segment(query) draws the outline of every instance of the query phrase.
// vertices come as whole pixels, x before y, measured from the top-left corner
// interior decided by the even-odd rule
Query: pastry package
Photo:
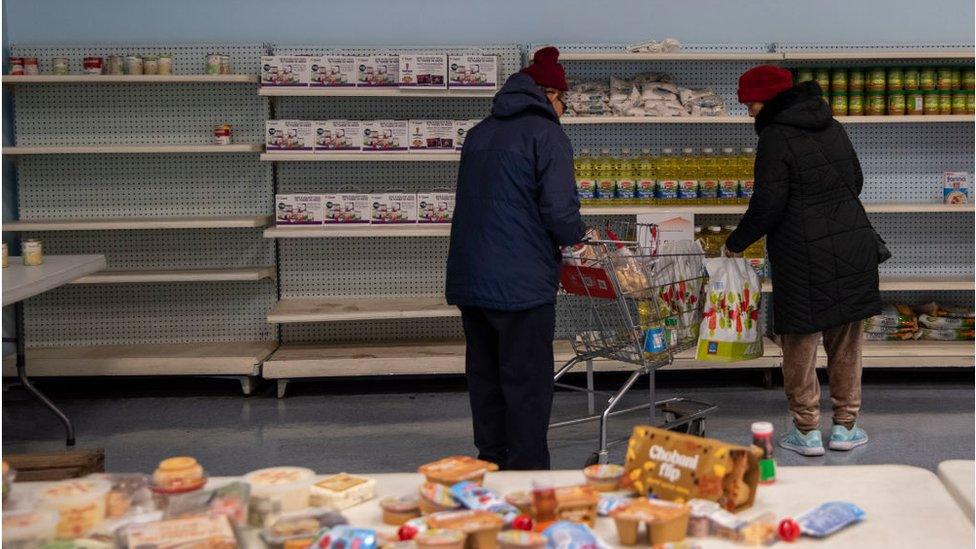
[[[470,481],[478,485],[482,484],[485,473],[498,470],[498,466],[491,462],[480,460],[467,456],[451,456],[420,466],[417,471],[424,475],[428,481],[452,486],[461,481]]]
[[[211,516],[227,516],[235,525],[242,526],[246,524],[250,497],[250,487],[246,482],[235,481],[216,487],[180,494],[170,495],[163,510],[165,519],[202,515]]]
[[[284,548],[286,544],[291,541],[291,545],[296,545],[299,540],[307,540],[309,546],[322,530],[349,523],[340,513],[332,509],[312,507],[301,511],[281,515],[272,524],[261,531],[261,538],[272,549]]]
[[[641,528],[645,528],[648,541],[652,546],[684,540],[687,534],[690,511],[688,505],[659,500],[653,500],[641,497],[633,499],[625,505],[614,510],[611,514],[617,528],[620,544],[628,546],[636,545],[641,535]]]
[[[643,495],[652,494],[661,499],[686,501],[692,497],[715,501],[728,511],[739,511],[753,505],[758,481],[758,449],[729,444],[716,440],[688,435],[648,426],[636,426],[627,444],[625,472],[621,485]]]
[[[465,546],[469,549],[494,549],[497,544],[496,538],[504,524],[504,520],[498,515],[488,511],[478,510],[447,511],[427,516],[427,523],[430,528],[439,529],[457,530],[465,534],[466,538]]]
[[[714,536],[732,540],[738,539],[739,531],[746,525],[745,521],[722,508],[714,501],[695,498],[688,501],[690,509],[690,517],[688,527],[688,535],[694,537]]]
[[[600,497],[596,489],[587,485],[577,486],[559,487],[555,489],[556,509],[557,520],[566,520],[589,525],[591,527],[595,526],[597,515],[597,507]]]
[[[469,509],[482,510],[497,514],[503,517],[509,523],[519,512],[518,508],[511,505],[495,492],[470,481],[463,481],[452,486],[450,492],[456,500]]]
[[[452,495],[453,489],[442,484],[426,482],[421,485],[419,492],[419,503],[420,509],[423,514],[432,514],[438,512],[461,509],[462,504]],[[472,483],[464,482],[457,485],[459,486]]]
[[[186,547],[223,549],[243,546],[240,541],[232,524],[226,516],[197,516],[195,517],[183,518],[131,525],[119,530],[117,536],[118,546],[124,549],[149,548],[169,548]]]
[[[348,508],[373,498],[376,483],[375,479],[351,475],[346,473],[341,473],[318,480],[311,486],[310,499],[310,505],[318,507],[330,506],[340,510]]]

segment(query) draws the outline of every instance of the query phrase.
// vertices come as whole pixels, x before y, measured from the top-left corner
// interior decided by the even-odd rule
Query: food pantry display
[[[255,541],[272,548],[378,549],[518,549],[554,547],[600,547],[611,541],[623,545],[679,543],[688,538],[716,537],[748,545],[763,545],[800,536],[824,537],[863,519],[865,514],[854,504],[831,501],[797,517],[779,520],[771,513],[743,518],[757,497],[760,475],[759,459],[767,454],[760,446],[746,447],[639,425],[630,437],[625,465],[593,465],[583,470],[576,485],[552,486],[540,480],[527,483],[523,490],[502,494],[489,488],[495,464],[464,456],[450,456],[418,467],[423,479],[409,492],[376,500],[377,480],[344,473],[322,477],[303,467],[273,467],[254,471],[242,477],[210,482],[201,464],[187,456],[165,459],[153,474],[103,474],[42,485],[31,498],[20,489],[10,498],[14,471],[4,470],[3,546],[8,547],[85,547],[89,548],[186,547],[214,548],[255,546]],[[351,524],[343,513],[358,506],[375,506],[384,524]],[[615,524],[615,539],[601,540],[593,530],[603,520]]]
[[[695,89],[678,86],[671,75],[664,73],[644,73],[631,79],[612,77],[608,80],[569,78],[569,89],[566,93],[566,116],[574,117],[624,116],[642,117],[647,116],[669,117],[674,116],[725,116],[727,112],[724,100],[711,89]]]
[[[266,56],[261,58],[261,85],[269,86],[311,87],[315,88],[344,87],[424,89],[442,89],[495,90],[498,86],[498,56],[477,54],[445,54],[430,52],[426,53],[395,53],[357,56],[340,54],[316,56]]]
[[[400,192],[364,193],[351,192],[327,194],[280,194],[275,197],[276,224],[280,226],[296,225],[357,224],[451,223],[456,202],[454,193],[446,190],[436,190],[431,192],[413,193]]]
[[[161,53],[157,55],[146,54],[125,56],[114,54],[106,56],[84,56],[81,67],[85,75],[172,75],[173,57],[171,53]],[[41,74],[40,64],[37,57],[10,57],[8,75],[15,76]],[[210,54],[205,57],[204,74],[212,75],[221,74],[232,74],[230,56],[222,54]],[[55,57],[50,60],[47,73],[53,75],[70,75],[73,71],[71,59],[64,57]]]
[[[461,151],[467,134],[480,120],[332,120],[318,121],[296,120],[268,120],[266,124],[265,152],[314,153],[360,152],[413,152],[422,153],[441,152],[445,153]]]

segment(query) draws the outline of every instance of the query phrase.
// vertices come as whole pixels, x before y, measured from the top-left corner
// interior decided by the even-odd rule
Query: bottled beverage
[[[633,171],[632,156],[629,148],[623,148],[619,157],[615,158],[616,202],[619,204],[633,204],[635,193],[635,177]]]
[[[698,196],[700,173],[699,157],[695,156],[693,148],[684,148],[680,158],[679,183],[677,191],[677,197],[679,202],[685,204],[698,202]]]
[[[582,204],[587,205],[592,203],[595,197],[595,183],[592,172],[592,161],[591,154],[589,149],[584,148],[579,155],[574,158],[574,168],[577,194]]]
[[[716,204],[718,200],[719,169],[718,160],[712,148],[704,148],[700,160],[700,172],[698,199],[700,204]]]
[[[658,159],[656,172],[657,184],[655,192],[656,203],[666,205],[676,204],[678,199],[679,172],[678,160],[672,148],[664,148],[662,151],[662,156]]]
[[[759,461],[759,482],[765,484],[770,484],[775,482],[775,468],[773,434],[774,429],[772,424],[768,422],[756,422],[751,425],[753,440],[752,444],[761,450],[761,455]]]
[[[594,163],[596,184],[595,197],[597,202],[602,205],[609,205],[615,199],[615,188],[614,159],[610,154],[608,149],[601,149],[600,155],[596,158]]]
[[[655,166],[655,160],[649,148],[643,148],[640,155],[634,160],[636,184],[635,187],[635,203],[648,205],[655,203],[655,189],[656,185]]]
[[[739,183],[739,175],[738,158],[735,154],[734,149],[729,147],[722,150],[722,155],[718,157],[718,175],[719,179],[717,193],[717,198],[719,203],[733,203],[738,201]]]
[[[637,307],[639,327],[643,338],[643,354],[646,359],[654,359],[667,350],[668,346],[668,341],[664,325],[659,321],[654,319],[653,310],[653,303],[649,300],[643,299],[637,301]]]
[[[738,198],[740,203],[748,203],[753,193],[755,153],[753,148],[744,148],[738,162],[739,170],[739,185]]]

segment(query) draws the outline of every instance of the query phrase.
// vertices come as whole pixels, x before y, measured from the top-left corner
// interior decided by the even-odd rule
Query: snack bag
[[[732,362],[755,359],[763,356],[763,342],[759,327],[759,318],[761,303],[761,284],[758,276],[744,258],[712,258],[704,260],[710,279],[706,287],[703,317],[699,331],[697,359],[701,361]]]

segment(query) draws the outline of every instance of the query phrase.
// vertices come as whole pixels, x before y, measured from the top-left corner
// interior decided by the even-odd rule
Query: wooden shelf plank
[[[701,214],[740,214],[746,212],[747,204],[696,205],[639,205],[597,206],[589,205],[581,207],[581,214],[586,215],[634,215],[644,213],[657,213],[669,211],[687,212]],[[867,213],[971,213],[976,212],[976,204],[947,205],[942,203],[872,203],[864,203]]]
[[[103,271],[75,280],[72,284],[116,284],[139,283],[194,282],[232,281],[255,281],[265,279],[274,279],[276,275],[274,267],[247,267],[240,268],[164,270],[124,271]]]
[[[266,96],[310,96],[333,97],[396,97],[407,98],[414,97],[429,98],[433,97],[452,98],[492,98],[498,90],[433,89],[366,88],[348,87],[291,87],[261,86],[258,90],[259,95]]]
[[[660,53],[640,53],[622,51],[622,52],[561,52],[558,60],[563,61],[731,61],[774,61],[783,59],[782,53],[770,52],[684,52]]]
[[[867,368],[877,367],[894,368],[929,367],[974,367],[974,341],[900,341],[898,342],[865,342],[862,349],[863,365]],[[826,367],[826,352],[820,347],[817,359],[818,367]]]
[[[27,350],[28,372],[31,377],[72,376],[136,376],[161,375],[259,375],[261,363],[278,347],[275,341],[254,342],[236,342],[89,346],[85,347],[63,347],[33,348]],[[3,375],[7,377],[16,375],[13,355],[4,357]]]
[[[450,236],[451,225],[446,223],[430,224],[342,224],[299,226],[278,226],[265,229],[264,238],[327,238],[350,237],[417,237]]]
[[[456,162],[460,160],[460,152],[423,153],[397,152],[393,153],[385,152],[360,152],[338,153],[300,153],[272,152],[270,153],[262,153],[260,157],[261,161],[284,161],[317,162],[356,161],[370,162],[377,161],[406,162],[429,161]]]
[[[43,147],[23,146],[3,147],[2,151],[5,156],[64,154],[198,154],[241,153],[255,153],[263,151],[263,145],[259,144],[203,145],[185,145],[148,144],[144,145],[102,145],[80,146],[47,146]]]
[[[259,228],[267,226],[271,219],[268,215],[244,216],[146,218],[84,219],[10,221],[2,225],[3,231],[17,232],[34,231],[69,231],[92,230],[132,230],[155,229],[198,229],[221,228]]]
[[[282,299],[267,316],[268,323],[293,323],[399,319],[460,317],[459,308],[447,304],[444,297],[395,298],[372,297],[366,298],[310,299]]]
[[[4,75],[1,82],[5,85],[36,84],[130,84],[134,83],[143,84],[188,83],[257,83],[259,79],[258,75],[242,74],[216,75],[203,74],[169,75],[74,75]]]
[[[974,50],[867,50],[846,50],[800,51],[785,51],[781,53],[784,60],[855,60],[860,59],[869,60],[900,59],[974,59]]]

